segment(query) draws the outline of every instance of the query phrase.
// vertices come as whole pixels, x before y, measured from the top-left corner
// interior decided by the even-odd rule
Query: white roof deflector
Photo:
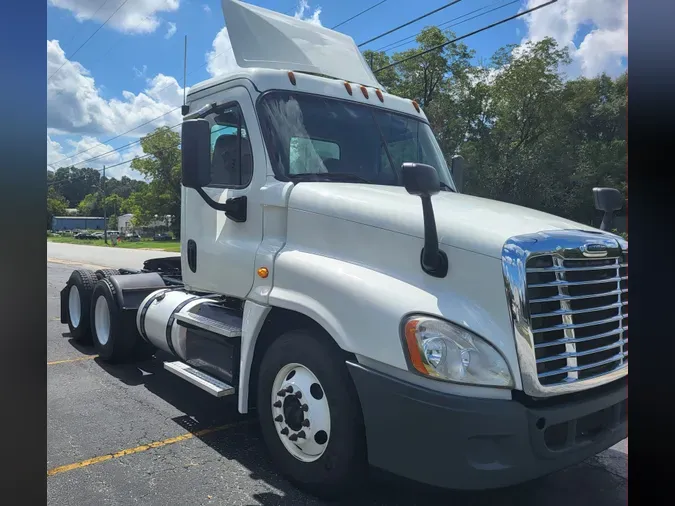
[[[321,74],[363,85],[375,87],[381,87],[352,38],[344,34],[266,9],[241,2],[237,0],[222,0],[222,8],[232,48],[237,64],[243,68],[260,68],[289,70]]]

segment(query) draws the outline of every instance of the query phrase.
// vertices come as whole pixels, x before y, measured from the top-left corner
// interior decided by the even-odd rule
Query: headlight
[[[411,362],[417,371],[429,377],[465,384],[502,387],[514,387],[512,375],[505,360],[497,350],[481,338],[465,329],[439,319],[423,316],[414,316],[405,320],[404,325],[405,338]]]

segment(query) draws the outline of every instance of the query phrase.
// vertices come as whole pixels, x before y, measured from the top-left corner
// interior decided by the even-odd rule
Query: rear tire
[[[257,406],[262,434],[273,461],[286,478],[300,488],[322,498],[331,499],[348,494],[363,480],[367,470],[365,432],[357,393],[345,364],[345,357],[339,348],[315,330],[292,330],[282,335],[268,347],[260,365],[257,398]],[[276,390],[280,384],[283,391],[291,387],[294,391],[281,395]],[[301,431],[303,437],[297,438]]]
[[[90,302],[97,280],[96,276],[92,271],[84,269],[80,269],[72,272],[67,284],[69,291],[67,313],[68,315],[67,322],[71,336],[76,342],[87,343],[91,341],[90,320]]]
[[[100,269],[96,271],[95,272],[98,280],[110,277],[116,275],[120,275],[120,274],[119,270],[115,269]]]
[[[131,360],[148,358],[154,352],[154,348],[142,339],[135,325],[135,315],[127,314],[121,310],[118,304],[115,287],[108,279],[102,279],[96,284],[91,300],[91,331],[94,345],[101,360],[111,363],[121,362]]]

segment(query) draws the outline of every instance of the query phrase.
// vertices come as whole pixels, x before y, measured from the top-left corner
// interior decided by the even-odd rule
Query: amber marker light
[[[412,103],[417,112],[420,113],[420,109],[419,105],[416,101],[412,101]]]
[[[294,73],[291,71],[289,71],[288,74],[289,79],[292,85],[296,86],[296,79]]]
[[[265,278],[267,278],[269,274],[269,270],[265,267],[262,267],[257,270],[257,272],[258,276],[264,279]]]
[[[345,88],[350,96],[353,94],[351,85],[350,84],[350,83],[345,81],[344,84]]]
[[[419,319],[412,319],[405,324],[404,332],[411,362],[417,371],[425,375],[428,375],[428,371],[424,364],[419,348],[416,336],[416,330],[419,323]]]
[[[377,96],[382,103],[384,102],[384,98],[382,92],[378,89],[377,88],[375,92]]]
[[[365,86],[361,86],[360,88],[365,98],[368,99],[369,97],[368,91],[366,87]]]

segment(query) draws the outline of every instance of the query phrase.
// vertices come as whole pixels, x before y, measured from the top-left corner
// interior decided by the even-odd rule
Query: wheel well
[[[255,409],[257,392],[258,372],[265,350],[277,338],[290,330],[303,329],[314,330],[328,342],[332,344],[336,352],[343,354],[346,360],[355,359],[354,355],[342,349],[322,326],[312,318],[296,311],[281,308],[273,307],[264,322],[256,341],[249,378],[248,403],[249,410]]]

